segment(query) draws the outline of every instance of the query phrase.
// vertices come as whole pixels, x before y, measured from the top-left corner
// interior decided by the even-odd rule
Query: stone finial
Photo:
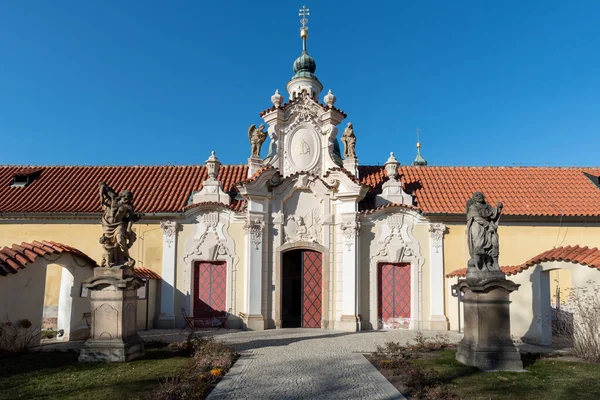
[[[390,156],[384,165],[386,171],[388,176],[391,181],[397,181],[398,172],[397,171],[400,164],[395,157],[393,151],[392,153],[391,151]]]
[[[278,90],[276,90],[274,94],[271,96],[271,100],[273,104],[276,108],[279,108],[281,105],[283,101],[283,96],[281,95],[280,94]]]
[[[221,164],[217,157],[216,156],[214,151],[212,151],[210,157],[206,160],[205,164],[207,169],[208,175],[210,180],[216,180]]]
[[[324,98],[324,100],[328,108],[332,108],[337,99],[336,98],[336,97],[332,92],[330,89],[327,94]]]

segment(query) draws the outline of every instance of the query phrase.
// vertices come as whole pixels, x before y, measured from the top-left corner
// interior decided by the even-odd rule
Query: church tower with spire
[[[301,22],[300,35],[302,42],[302,54],[294,61],[293,68],[294,74],[286,86],[289,96],[289,101],[283,105],[283,97],[278,90],[270,97],[274,106],[259,113],[268,127],[269,147],[268,154],[264,160],[254,157],[249,158],[249,177],[262,168],[271,166],[279,170],[280,174],[285,177],[295,173],[304,172],[323,177],[331,168],[344,167],[337,138],[338,134],[338,125],[346,118],[346,114],[334,106],[336,98],[330,90],[324,97],[324,104],[319,101],[323,86],[315,74],[317,62],[307,53],[308,21],[309,10],[305,6],[300,11]],[[357,175],[356,167],[351,173]]]
[[[286,87],[291,100],[298,97],[302,91],[306,91],[313,99],[317,100],[321,92],[323,87],[315,74],[316,68],[316,61],[307,53],[308,23],[309,10],[304,6],[300,11],[301,21],[302,25],[300,29],[300,35],[302,39],[302,54],[294,61],[293,68],[294,75],[288,83]]]

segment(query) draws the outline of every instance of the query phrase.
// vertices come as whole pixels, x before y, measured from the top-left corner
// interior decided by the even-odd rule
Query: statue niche
[[[129,250],[136,240],[136,235],[132,228],[133,223],[139,218],[134,212],[133,201],[133,194],[128,190],[124,190],[119,194],[102,182],[100,184],[100,195],[103,212],[101,221],[103,230],[103,234],[98,241],[104,247],[104,251],[100,267],[108,267],[133,268],[135,264],[135,260],[130,257]]]

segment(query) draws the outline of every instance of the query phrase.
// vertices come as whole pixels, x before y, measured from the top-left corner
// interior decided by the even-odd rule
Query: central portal
[[[320,328],[322,316],[322,254],[316,251],[308,250],[290,250],[282,254],[282,302],[281,306],[282,312],[282,328],[298,327],[311,328]]]

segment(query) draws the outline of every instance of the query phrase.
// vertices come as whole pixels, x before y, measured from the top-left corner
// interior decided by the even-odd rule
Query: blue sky
[[[213,149],[224,164],[243,164],[250,154],[246,127],[261,122],[257,113],[270,106],[270,97],[276,88],[283,93],[292,73],[292,63],[301,52],[298,10],[305,3],[310,9],[308,51],[317,61],[317,75],[324,86],[323,96],[330,88],[338,98],[336,105],[346,112],[355,129],[360,164],[382,164],[392,150],[403,164],[411,163],[415,156],[416,128],[421,128],[422,152],[431,165],[600,165],[600,2],[596,1],[314,1],[310,2],[274,1],[51,1],[0,1],[0,164],[119,165],[202,164]]]

